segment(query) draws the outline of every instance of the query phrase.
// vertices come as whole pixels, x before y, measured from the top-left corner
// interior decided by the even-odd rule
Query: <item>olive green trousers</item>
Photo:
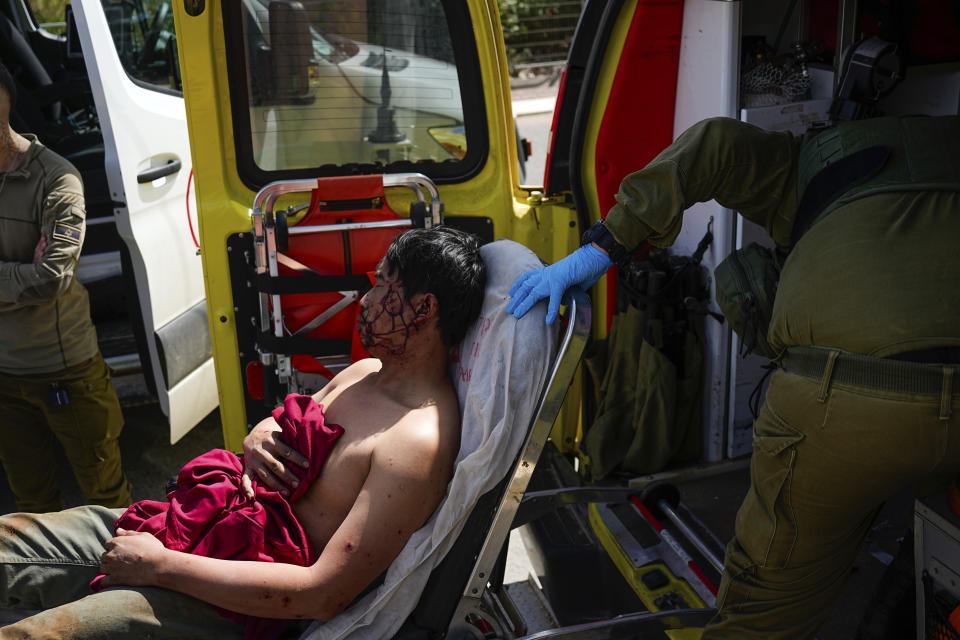
[[[209,605],[197,599],[174,591],[153,587],[111,587],[97,593],[91,591],[89,583],[98,573],[105,542],[113,536],[113,525],[123,510],[86,505],[57,513],[32,514],[18,513],[0,516],[0,607],[0,611],[24,610],[24,618],[7,626],[0,626],[0,639],[40,640],[145,639],[241,638],[245,632],[242,626],[220,615]]]
[[[932,364],[934,381],[921,391],[889,391],[898,384],[862,385],[839,382],[830,365],[819,378],[778,370],[773,376],[761,411],[754,425],[751,486],[737,515],[734,539],[728,544],[717,604],[719,612],[704,631],[703,640],[732,639],[761,639],[765,640],[813,638],[822,625],[847,578],[861,544],[882,504],[900,487],[909,484],[919,485],[941,477],[944,484],[960,470],[960,383],[960,367],[945,368]],[[913,381],[917,376],[900,376],[899,380]]]
[[[122,470],[118,439],[124,422],[116,392],[111,383],[109,370],[98,350],[96,356],[86,362],[57,373],[41,376],[15,376],[0,373],[0,458],[19,511],[28,512],[56,511],[64,507],[56,479],[55,438],[62,445],[80,488],[90,503],[110,507],[126,507],[131,503],[130,485]],[[52,401],[51,392],[60,389],[61,407]],[[67,400],[63,405],[63,391]]]

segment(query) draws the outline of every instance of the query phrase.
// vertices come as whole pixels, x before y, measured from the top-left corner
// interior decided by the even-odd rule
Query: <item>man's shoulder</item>
[[[42,168],[48,188],[60,191],[73,191],[83,195],[83,186],[80,174],[71,162],[45,146],[38,142],[33,142],[38,147],[32,160]]]
[[[350,364],[345,368],[339,372],[314,395],[315,399],[324,397],[335,389],[350,386],[362,379],[366,376],[379,370],[380,366],[380,361],[374,358],[366,358]]]
[[[377,358],[365,358],[352,363],[336,375],[331,382],[339,384],[345,382],[353,382],[371,373],[375,373],[381,369],[382,363]]]

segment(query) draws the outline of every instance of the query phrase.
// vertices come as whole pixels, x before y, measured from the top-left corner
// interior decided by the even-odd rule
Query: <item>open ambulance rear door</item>
[[[170,418],[171,442],[176,441],[216,407],[217,398],[207,323],[200,259],[191,237],[187,214],[189,176],[192,166],[182,95],[167,83],[165,70],[176,63],[176,46],[170,0],[121,2],[75,0],[72,4],[78,33],[103,134],[106,171],[119,234],[126,245],[135,280],[149,362],[142,362],[147,377],[152,379],[163,412]],[[164,77],[157,81],[153,78],[158,68]]]
[[[276,194],[288,188],[277,181],[331,181],[357,175],[423,174],[438,187],[447,223],[476,233],[485,241],[507,237],[529,245],[545,260],[554,261],[577,246],[578,228],[571,205],[552,206],[519,189],[515,130],[511,114],[506,59],[496,2],[489,0],[445,2],[289,2],[281,0],[206,1],[174,4],[196,181],[204,275],[226,446],[237,451],[247,430],[268,414],[271,400],[257,399],[263,392],[259,379],[288,373],[274,371],[262,331],[250,329],[260,321],[240,300],[259,278],[247,278],[255,252],[251,240],[255,196],[269,184]],[[260,203],[274,212],[287,212],[291,230],[312,193],[300,191]],[[403,189],[386,188],[385,198],[397,215],[405,215],[411,199]],[[279,334],[295,333],[292,316],[277,312],[275,327]],[[327,256],[348,265],[352,256]],[[271,313],[278,308],[271,301],[260,308]],[[270,213],[256,219],[273,224]]]
[[[689,126],[707,117],[737,115],[737,77],[740,31],[740,1],[674,0],[662,3],[632,0],[590,1],[585,4],[561,83],[551,136],[552,144],[547,161],[544,191],[548,198],[568,191],[573,197],[581,230],[608,213],[623,177],[642,168]],[[703,414],[704,432],[703,460],[716,461],[724,457],[725,422],[730,335],[727,326],[711,321],[705,324],[706,337]],[[684,216],[683,228],[671,251],[681,255],[692,255],[712,219],[713,240],[702,263],[710,272],[732,249],[735,214],[712,201],[694,206]],[[593,289],[595,313],[610,319],[617,289],[614,272]],[[598,319],[593,326],[598,338],[606,334],[608,324]]]

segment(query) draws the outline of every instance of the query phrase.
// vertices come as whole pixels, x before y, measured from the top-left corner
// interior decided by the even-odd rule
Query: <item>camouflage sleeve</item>
[[[788,244],[797,205],[797,159],[800,140],[789,133],[769,132],[730,118],[712,118],[693,125],[643,169],[625,177],[616,196],[617,203],[609,211],[605,224],[622,245],[633,248],[646,240],[659,247],[671,246],[680,230],[684,211],[695,203],[715,199],[723,206],[739,212],[746,218],[763,226],[777,244]]]
[[[51,179],[47,186],[41,217],[41,234],[46,239],[47,245],[41,258],[35,263],[22,263],[0,262],[0,301],[30,305],[48,302],[62,294],[68,287],[77,270],[80,251],[85,233],[85,211],[82,182],[76,173],[68,171]]]

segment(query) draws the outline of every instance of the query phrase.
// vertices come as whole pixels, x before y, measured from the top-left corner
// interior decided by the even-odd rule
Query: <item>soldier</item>
[[[91,321],[87,291],[75,276],[85,229],[85,214],[82,181],[76,169],[29,134],[20,135],[8,124],[16,99],[16,85],[10,73],[0,64],[0,336],[0,458],[20,511],[41,512],[58,510],[64,507],[55,476],[54,437],[62,444],[79,485],[90,503],[111,507],[130,505],[130,485],[122,471],[118,438],[123,425],[121,409]]]
[[[960,117],[947,117],[885,118],[847,122],[798,139],[788,133],[771,133],[731,119],[710,119],[692,126],[645,168],[625,178],[608,217],[587,232],[585,245],[556,264],[523,274],[513,286],[508,312],[521,316],[538,300],[550,296],[548,323],[555,317],[564,291],[571,286],[590,286],[621,256],[646,241],[662,248],[671,245],[680,230],[683,212],[694,203],[713,199],[763,226],[787,258],[783,263],[769,324],[762,333],[778,366],[754,428],[751,487],[737,515],[734,539],[727,548],[717,614],[702,638],[811,638],[820,628],[846,579],[859,548],[883,502],[901,485],[933,478],[945,481],[960,470],[960,257],[960,168],[955,151],[960,141]]]

